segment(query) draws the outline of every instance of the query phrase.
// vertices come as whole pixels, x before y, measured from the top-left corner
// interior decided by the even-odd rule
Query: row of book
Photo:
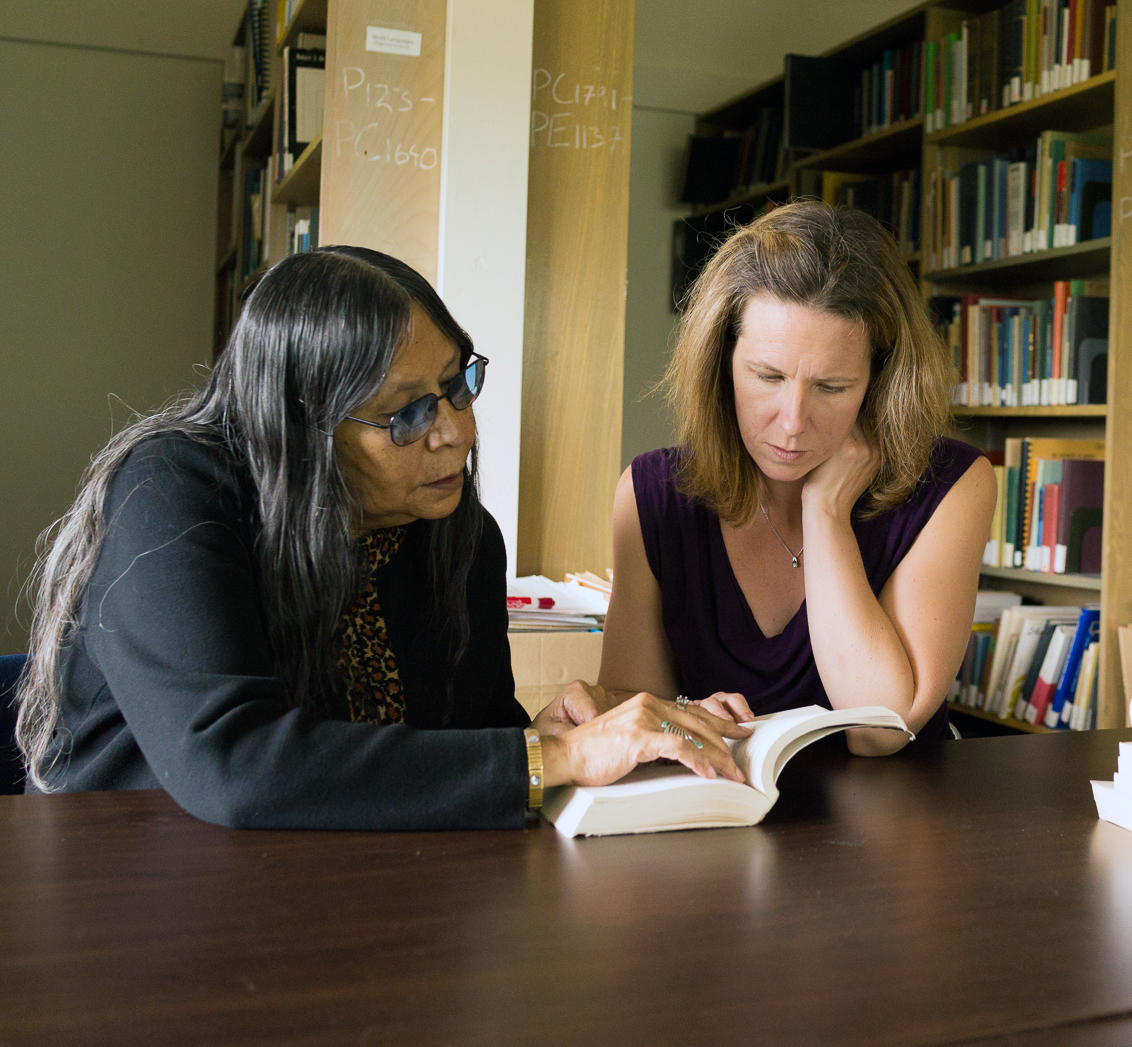
[[[1097,709],[1097,665],[1100,631],[1100,614],[1098,605],[1073,606],[1023,605],[1017,593],[979,592],[975,618],[964,661],[947,697],[956,706],[982,710],[998,717],[1058,729],[1086,730],[1095,728]]]
[[[288,206],[282,228],[272,221],[271,211],[273,206],[272,190],[275,183],[276,155],[270,155],[262,166],[249,167],[245,172],[243,190],[243,219],[242,252],[238,262],[241,283],[253,275],[260,266],[274,256],[272,236],[284,235],[283,252],[288,255],[308,251],[318,245],[319,206]]]
[[[1108,327],[1110,302],[1108,279],[1082,280],[1055,281],[1051,298],[1010,298],[978,293],[933,297],[931,307],[951,352],[958,379],[952,398],[956,405],[971,407],[996,406],[1015,407],[1106,403],[1107,392]]]
[[[831,204],[844,204],[866,212],[879,221],[891,232],[905,255],[919,251],[920,237],[920,168],[912,168],[876,175],[828,170],[804,169],[799,173],[799,191],[801,195],[817,196]]]
[[[869,61],[851,61],[839,56],[785,55],[781,102],[768,93],[769,103],[759,107],[747,128],[730,127],[689,136],[681,203],[707,205],[723,202],[784,178],[788,165],[800,155],[830,149],[853,139],[875,133],[923,113],[927,133],[945,129],[986,113],[1059,90],[1114,68],[1116,4],[1103,0],[1011,0],[1001,8],[978,14],[946,9],[933,9],[940,22],[939,35],[886,48]]]
[[[281,44],[297,7],[301,6],[303,0],[276,0],[276,42]]]
[[[295,160],[310,143],[322,135],[324,114],[326,39],[324,34],[302,33],[297,36],[294,44],[284,47],[281,53],[281,67],[280,94],[277,107],[277,175],[282,179],[291,169]]]
[[[246,64],[244,81],[245,85],[244,96],[246,107],[246,121],[249,125],[255,122],[271,89],[273,62],[273,45],[269,0],[248,0],[245,16],[245,43],[244,47]]]
[[[1013,104],[1031,100],[1084,81],[1114,67],[1116,6],[1111,0],[1012,0],[1003,7],[980,14],[940,9],[941,34],[924,42],[924,109],[926,132],[932,133]]]
[[[221,154],[243,133],[245,113],[244,91],[245,87],[244,82],[246,67],[246,52],[244,47],[232,44],[225,58],[222,83],[221,106]]]
[[[1006,437],[1000,461],[991,460],[999,487],[999,496],[983,560],[984,566],[1014,568],[1053,574],[1100,574],[1102,555],[1104,475],[1104,441],[1084,438]]]
[[[996,154],[955,164],[949,162],[948,150],[939,147],[927,181],[927,241],[925,245],[930,269],[946,269],[1002,259],[1110,236],[1112,219],[1113,140],[1110,134],[1051,131],[1043,131],[1032,145],[1007,154]]]
[[[784,59],[784,94],[785,100],[784,147],[790,156],[830,149],[848,141],[876,133],[917,116],[921,110],[923,83],[923,44],[919,39],[883,50],[871,60],[857,61],[838,56],[817,56],[787,54]]]
[[[860,70],[854,92],[853,138],[879,132],[894,125],[913,118],[921,111],[924,78],[922,71],[923,41],[915,40],[902,46],[885,49],[877,59]]]
[[[243,186],[241,251],[239,261],[239,270],[241,283],[256,272],[261,262],[268,257],[270,233],[270,194],[276,157],[269,156],[264,166],[250,166],[245,169]]]
[[[288,207],[286,227],[286,254],[291,255],[309,251],[318,245],[319,206],[314,206]]]
[[[782,124],[783,112],[781,106],[764,106],[759,109],[754,125],[742,131],[726,131],[715,134],[693,134],[688,137],[685,155],[685,165],[680,202],[690,204],[709,204],[721,202],[764,185],[774,183],[785,175],[785,156],[782,143]]]
[[[874,60],[862,63],[848,62],[839,58],[788,54],[784,58],[783,101],[759,106],[749,127],[689,135],[685,157],[685,175],[679,200],[689,204],[716,204],[784,179],[789,161],[800,154],[831,148],[845,141],[876,132],[916,116],[920,112],[922,85],[922,44],[919,40],[883,50]]]

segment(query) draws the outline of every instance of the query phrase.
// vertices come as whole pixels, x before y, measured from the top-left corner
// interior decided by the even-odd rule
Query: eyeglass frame
[[[462,411],[471,406],[482,392],[484,382],[486,378],[486,367],[490,360],[472,349],[467,360],[456,375],[446,383],[445,391],[440,394],[428,393],[411,401],[403,407],[386,415],[387,422],[377,422],[350,415],[344,416],[343,421],[347,420],[375,428],[390,431],[390,438],[394,445],[401,447],[410,446],[426,436],[434,424],[439,410],[439,401],[447,399],[455,411]],[[419,435],[403,443],[399,442],[393,435],[394,419],[422,402],[432,400],[431,410],[432,416],[428,424]],[[474,392],[470,400],[462,407],[458,406],[452,401],[449,391],[451,384],[466,374],[469,368],[480,364],[483,374],[480,380],[479,389]]]

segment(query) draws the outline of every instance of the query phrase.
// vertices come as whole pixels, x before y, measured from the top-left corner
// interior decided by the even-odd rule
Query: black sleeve
[[[215,451],[180,437],[149,442],[136,449],[112,482],[106,503],[106,534],[84,606],[82,643],[105,682],[101,697],[113,701],[155,780],[189,812],[208,821],[239,827],[397,829],[517,827],[524,821],[527,785],[524,739],[518,727],[433,731],[401,726],[378,727],[317,718],[289,707],[276,676],[264,628],[246,499]]]

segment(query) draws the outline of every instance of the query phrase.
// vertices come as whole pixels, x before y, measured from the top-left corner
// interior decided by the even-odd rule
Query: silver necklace
[[[804,544],[795,554],[790,548],[775,528],[769,517],[764,504],[760,503],[760,508],[765,519],[772,532],[785,550],[790,555],[792,568],[799,568],[799,559],[802,555],[804,550]]]

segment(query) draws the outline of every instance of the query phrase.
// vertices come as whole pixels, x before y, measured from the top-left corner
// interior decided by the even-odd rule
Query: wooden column
[[[447,0],[352,0],[329,5],[327,32],[327,79],[321,183],[320,244],[349,243],[379,249],[403,259],[433,283],[437,279]]]
[[[517,572],[561,577],[568,570],[604,571],[611,563],[610,513],[620,462],[627,250],[634,0],[535,0],[531,132],[527,224],[527,246]]]
[[[516,563],[524,269],[529,128],[529,96],[533,0],[329,0],[327,82],[322,155],[320,243],[352,243],[379,249],[405,260],[432,282],[456,318],[492,363],[485,392],[476,407],[480,452],[481,490],[485,504],[502,528],[510,566]]]
[[[1114,106],[1114,167],[1111,284],[1107,402],[1103,585],[1101,613],[1102,636],[1099,687],[1100,696],[1098,727],[1115,727],[1129,723],[1129,694],[1123,688],[1117,627],[1132,622],[1132,477],[1128,468],[1114,468],[1114,463],[1127,462],[1132,444],[1132,330],[1132,30],[1132,0],[1118,0],[1119,31],[1116,39],[1118,76]]]

